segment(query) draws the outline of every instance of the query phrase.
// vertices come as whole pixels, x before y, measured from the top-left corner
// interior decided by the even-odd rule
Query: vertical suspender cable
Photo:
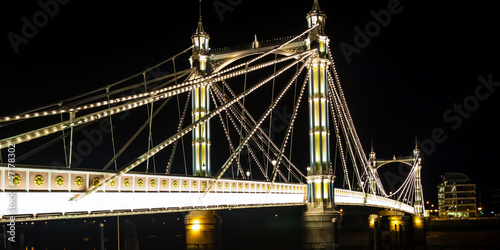
[[[190,95],[191,95],[191,92],[189,92],[188,95],[188,97],[186,101],[186,105],[183,112],[182,117],[181,116],[179,102],[179,97],[177,94],[177,102],[179,116],[180,122],[179,130],[180,129],[182,128],[182,124],[184,120],[185,114],[188,107]],[[187,167],[185,150],[184,137],[181,137],[181,143],[183,155],[183,160],[185,169],[185,173],[187,176]],[[175,61],[175,57],[173,57],[172,61],[173,65],[174,75],[176,74],[176,68]],[[175,83],[177,86],[177,78],[175,78]],[[170,167],[168,170],[168,174],[170,171]]]
[[[179,122],[178,126],[177,131],[178,132],[182,130],[182,126],[185,118],[192,92],[188,92],[188,93],[185,105],[181,116],[179,98],[177,94],[177,103],[179,115]],[[166,169],[166,174],[170,174],[173,161],[177,149],[178,143],[178,139],[174,144]],[[183,137],[181,137],[181,141],[183,150],[185,173],[187,176],[187,165],[185,159],[185,153],[183,141]]]
[[[153,145],[152,138],[152,120],[153,106],[153,102],[150,102],[152,103],[146,105],[149,122],[149,127],[148,146],[148,153]],[[146,83],[146,75],[147,74],[143,73],[144,83],[145,92],[147,93],[148,91]],[[146,162],[146,173],[148,173],[149,169],[149,157]],[[156,167],[154,163],[154,155],[153,158],[153,169],[155,174],[156,172]]]
[[[73,145],[73,140],[74,126],[71,126],[70,131],[70,144],[69,153],[68,164],[68,168],[71,168],[72,157]],[[70,120],[71,124],[74,124],[75,118],[75,112],[70,112]]]
[[[277,49],[275,52],[275,59],[273,76],[274,76],[272,80],[272,86],[271,99],[271,103],[275,102],[274,101],[274,97],[275,79],[277,77],[275,77],[277,65],[276,66],[277,54]],[[273,113],[272,110],[269,116],[269,130],[268,135],[269,139],[271,136],[272,124],[273,114]],[[266,173],[267,175],[269,162],[267,160],[266,163]],[[268,146],[267,154],[269,155],[269,151],[270,149]]]
[[[149,128],[148,145],[148,152],[150,151],[151,143],[151,120],[153,119],[149,119]],[[144,71],[143,75],[145,91],[147,92],[146,79],[146,74]],[[149,169],[149,157],[146,162],[146,168],[145,172],[148,173]],[[150,118],[149,105],[150,104],[146,105],[147,109],[148,118]]]
[[[68,164],[68,158],[66,145],[65,132],[66,131],[62,130],[63,140],[63,151],[64,149],[65,162],[66,166],[70,166]],[[63,122],[64,121],[62,112],[60,116],[61,118],[61,122]],[[0,154],[0,164],[2,160],[1,159],[1,151]],[[61,108],[62,103],[60,103],[59,106]]]
[[[113,153],[114,159],[116,156],[116,151],[114,135],[114,130],[112,116],[111,114],[109,117],[110,123],[110,127],[111,137],[112,143]],[[109,92],[109,87],[107,88],[106,89],[108,104],[108,109],[111,109],[110,97]],[[117,163],[116,159],[114,160],[115,170],[117,170]]]
[[[247,73],[249,63],[246,63],[245,68],[244,85],[243,94],[246,90],[247,82],[247,77],[248,71]],[[245,121],[245,112],[242,112],[242,118],[241,116],[242,122],[240,127],[240,131],[243,131],[243,125]],[[241,168],[240,172],[241,175],[244,180],[245,178],[245,173],[241,172],[244,170],[240,167],[239,169]],[[238,154],[237,163],[239,167],[240,162],[241,154]],[[246,97],[247,96],[243,97],[242,104],[244,108],[245,105],[245,101]],[[239,144],[241,144],[243,138],[243,134],[240,134],[240,137]],[[249,171],[251,171],[250,169]]]

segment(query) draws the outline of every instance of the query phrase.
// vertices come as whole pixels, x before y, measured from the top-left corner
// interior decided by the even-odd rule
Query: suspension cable
[[[228,168],[228,163],[232,161],[241,150],[248,142],[251,137],[258,129],[262,123],[269,115],[277,104],[293,82],[298,75],[296,74],[294,77],[284,88],[273,103],[269,107],[266,111],[261,117],[250,133],[246,135],[244,140],[227,160],[222,167],[217,176],[215,180],[207,189],[204,194],[208,193],[211,188],[222,176]],[[311,57],[307,56],[310,57],[304,65],[304,66],[310,61]],[[297,59],[301,61],[305,59],[305,57],[301,57],[303,58]],[[274,73],[272,78],[277,77]]]
[[[287,129],[287,132],[285,133],[285,137],[282,143],[282,145],[279,151],[279,154],[276,165],[275,164],[274,169],[278,169],[282,159],[283,153],[287,144],[289,137],[290,134],[294,124],[295,119],[297,115],[300,104],[301,98],[307,85],[307,83],[309,75],[309,70],[308,70],[304,79],[304,81],[300,90],[299,95],[299,99],[298,97],[296,104],[295,102],[295,107],[292,113],[292,119],[291,119]],[[307,65],[305,63],[296,73],[297,76],[303,71]],[[276,176],[276,171],[274,170],[272,181],[272,184],[274,184]],[[293,78],[297,79],[297,77]],[[290,169],[289,172],[290,174]]]
[[[271,147],[272,146],[271,150],[275,156],[279,155],[275,152],[279,152],[279,148],[274,143],[268,135],[264,132],[262,128],[259,128],[257,132],[257,136],[259,137],[259,141],[256,140],[258,139],[253,139],[255,142],[259,147],[261,151],[264,155],[264,158],[271,162],[272,160],[269,155],[265,153],[265,151],[262,147],[261,143],[265,143],[267,147]],[[244,108],[240,102],[238,102],[239,105],[247,115],[248,119],[249,118],[252,123],[245,119],[245,123],[247,123],[247,126],[250,127],[254,126],[257,123],[251,114]],[[288,165],[293,167],[301,176],[305,178],[305,175],[286,157],[284,157]],[[233,98],[236,96],[229,86],[224,80],[223,83],[227,88],[230,92]],[[301,180],[298,181],[301,182]]]
[[[191,131],[195,128],[205,123],[219,113],[225,110],[245,96],[253,92],[271,80],[287,70],[291,67],[300,62],[310,55],[313,51],[308,51],[300,57],[280,70],[278,74],[274,76],[268,77],[235,98],[230,102],[208,113],[207,115],[185,128],[181,131],[170,137],[149,151],[143,154],[116,174],[110,177],[104,181],[86,191],[85,193],[79,194],[71,198],[70,201],[75,201],[97,191],[97,190],[111,181],[135,168],[137,166],[142,163],[148,158],[153,156],[161,150]],[[197,84],[189,86],[189,90],[193,89]],[[207,83],[203,82],[200,86],[205,86],[211,82]],[[214,181],[207,190],[208,191],[212,187],[215,182]],[[217,179],[218,180],[223,175],[219,175]],[[222,169],[226,170],[227,166]],[[225,78],[217,80],[225,80]],[[237,151],[241,150],[240,147]]]
[[[224,122],[221,114],[218,114],[219,117],[225,133],[226,138],[228,142],[230,148],[230,152],[233,153],[235,150],[231,139],[229,133],[229,131]],[[243,179],[245,179],[244,172],[244,171],[240,163],[239,159],[236,161],[237,165],[237,166]],[[210,88],[210,94],[212,98],[214,101],[215,108],[218,108],[218,103],[217,105],[216,99],[213,93],[212,88]]]
[[[112,115],[109,116],[110,123],[110,127],[111,137],[113,153],[113,157],[116,157],[116,149],[114,135],[114,129]],[[108,93],[107,97],[108,101],[108,109],[110,109],[111,108],[109,92],[109,88],[106,88],[106,92]],[[115,167],[115,172],[118,168],[117,166],[117,162],[115,159],[114,163]]]

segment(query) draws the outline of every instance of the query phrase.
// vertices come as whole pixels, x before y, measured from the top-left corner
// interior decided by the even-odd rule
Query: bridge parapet
[[[12,168],[8,168],[4,165],[0,165],[1,181],[1,192],[71,192],[78,193],[87,191],[90,188],[115,175],[115,173],[95,170],[90,171],[78,170],[71,170],[63,168],[29,168],[29,166]],[[215,180],[214,178],[208,178],[189,176],[135,173],[128,173],[118,177],[104,186],[96,192],[193,192],[198,193],[205,192],[207,189]],[[271,183],[263,181],[221,179],[210,191],[216,193],[270,193],[293,194],[306,194],[306,184],[288,183]]]
[[[375,207],[387,208],[402,211],[407,213],[414,214],[414,208],[407,204],[388,198],[370,194],[366,194],[362,192],[341,189],[335,188],[335,205],[361,205]]]
[[[165,211],[175,208],[187,207],[195,210],[210,207],[225,207],[229,206],[242,207],[268,206],[270,205],[305,204],[307,193],[307,185],[292,183],[273,183],[261,181],[220,179],[205,197],[204,192],[215,179],[199,177],[136,173],[127,173],[115,179],[115,183],[110,182],[100,190],[76,202],[69,202],[70,197],[83,193],[97,183],[113,176],[114,172],[98,171],[71,170],[63,168],[55,168],[18,165],[14,170],[4,164],[0,166],[1,181],[0,204],[0,216],[19,215],[28,215],[28,221],[41,215],[56,213],[55,218],[64,218],[75,217],[75,213],[84,216],[103,216],[124,210],[134,213]],[[334,192],[334,200],[337,205],[356,205],[386,208],[402,211],[413,214],[414,208],[406,204],[384,197],[336,188]],[[15,195],[16,211],[12,212],[9,207],[10,193]]]

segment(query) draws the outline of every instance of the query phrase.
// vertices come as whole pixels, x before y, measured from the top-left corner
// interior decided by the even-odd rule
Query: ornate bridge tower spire
[[[186,215],[184,220],[186,231],[186,249],[221,249],[221,218],[214,210],[203,210],[201,211],[191,211]],[[210,125],[208,121],[193,130],[192,139],[193,176],[211,176],[210,155]],[[195,32],[191,37],[193,47],[192,54],[189,60],[192,68],[198,69],[191,75],[191,79],[202,77],[208,73],[208,61],[210,53],[209,41],[210,37],[205,31],[203,26],[201,12],[201,0],[199,0],[199,21]],[[194,123],[208,114],[210,110],[210,86],[203,86],[192,90],[191,94],[192,108],[192,122]]]
[[[192,141],[193,174],[196,176],[210,176],[211,167],[210,164],[210,125],[209,122],[201,125],[193,130]],[[191,37],[193,45],[192,55],[189,59],[192,68],[197,68],[197,71],[192,75],[192,79],[203,76],[207,74],[207,64],[209,53],[209,35],[204,31],[201,13],[201,0],[200,1],[200,10],[199,19],[196,31]],[[209,85],[192,90],[192,122],[194,123],[206,115],[210,111]]]
[[[314,0],[313,7],[306,17],[309,28],[318,25],[309,34],[306,43],[308,50],[317,50],[315,56],[308,66],[309,74],[308,90],[309,112],[309,146],[310,150],[309,155],[310,159],[309,163],[307,180],[308,190],[308,196],[307,211],[303,213],[304,243],[304,249],[333,249],[336,241],[335,237],[340,221],[341,216],[339,212],[335,211],[334,196],[334,182],[335,176],[331,173],[330,152],[330,140],[328,102],[328,72],[331,62],[328,56],[329,53],[328,48],[329,39],[325,34],[325,26],[326,16],[324,12],[320,10],[318,0]]]
[[[329,39],[324,33],[324,29],[326,16],[319,8],[318,0],[314,0],[313,8],[307,15],[307,19],[309,28],[319,23],[318,27],[311,31],[306,41],[307,46],[309,50],[317,49],[316,56],[308,67],[309,73],[309,83],[308,87],[309,97],[309,145],[310,150],[309,157],[310,158],[308,175],[309,201],[309,206],[318,207],[333,208],[333,186],[334,176],[330,174],[330,152],[328,98],[328,85],[327,72],[331,63],[328,57],[328,45]]]
[[[415,171],[415,199],[414,201],[415,215],[419,216],[423,216],[424,214],[423,199],[422,189],[421,178],[421,163],[420,152],[418,148],[417,142],[416,138],[415,144],[415,148],[413,151],[414,158],[413,161],[417,163]]]
[[[376,154],[373,147],[373,141],[371,141],[371,148],[369,156],[369,160],[370,166],[371,175],[367,177],[370,179],[368,180],[370,185],[370,191],[372,194],[376,194],[376,182],[374,179],[374,178],[376,175]]]

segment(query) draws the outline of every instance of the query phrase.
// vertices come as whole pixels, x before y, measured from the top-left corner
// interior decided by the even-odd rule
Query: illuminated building
[[[438,197],[439,217],[444,218],[463,218],[476,217],[477,208],[476,207],[476,184],[472,184],[467,176],[461,173],[445,173],[445,175],[441,176],[443,183],[437,186],[438,188]]]

